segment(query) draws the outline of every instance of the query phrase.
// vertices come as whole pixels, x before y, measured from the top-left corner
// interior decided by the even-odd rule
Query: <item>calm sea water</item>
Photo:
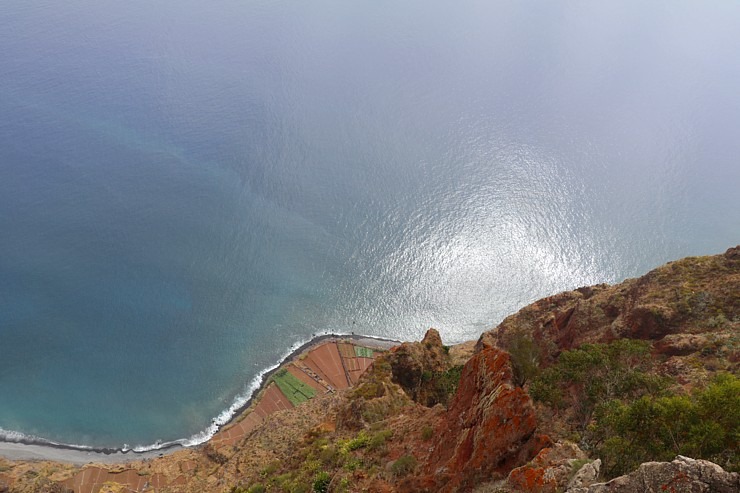
[[[60,442],[99,446],[144,445],[183,438],[198,442],[213,420],[249,392],[255,376],[312,334],[334,330],[413,340],[434,325],[449,343],[473,338],[531,300],[566,289],[638,275],[672,258],[723,251],[740,239],[740,2],[594,2],[414,1],[179,1],[4,0],[0,6],[0,428]]]

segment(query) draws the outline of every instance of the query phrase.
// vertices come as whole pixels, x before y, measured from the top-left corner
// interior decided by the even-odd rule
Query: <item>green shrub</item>
[[[659,397],[644,396],[631,402],[611,401],[599,406],[595,414],[595,422],[590,431],[598,454],[604,462],[603,471],[608,478],[631,471],[641,463],[651,460],[671,460],[676,454],[711,460],[732,471],[740,471],[740,461],[736,454],[740,429],[740,379],[732,375],[719,375],[705,388],[694,392],[692,396],[675,395]]]
[[[344,469],[351,472],[356,470],[362,467],[362,462],[359,458],[352,456],[346,461],[344,465]]]
[[[540,360],[540,352],[539,348],[532,339],[528,337],[522,332],[518,332],[513,334],[507,344],[507,349],[511,358],[514,379],[514,383],[518,386],[523,386],[531,379],[535,377],[539,374]]]
[[[263,478],[266,477],[273,475],[274,473],[280,469],[281,463],[278,461],[273,461],[264,468],[260,473]]]
[[[459,365],[442,372],[434,372],[429,380],[433,380],[433,392],[432,401],[427,403],[427,405],[433,405],[437,403],[447,404],[456,391],[461,377],[463,366]]]
[[[556,363],[534,378],[530,386],[530,395],[535,399],[556,408],[572,406],[583,428],[589,423],[596,405],[614,399],[632,399],[645,395],[655,395],[666,386],[666,380],[648,373],[654,364],[650,354],[650,342],[622,339],[608,344],[585,344],[576,349],[562,352]],[[566,387],[570,397],[567,401],[564,396]]]
[[[354,438],[344,441],[340,441],[340,451],[345,454],[351,451],[366,447],[370,442],[370,438],[368,434],[363,430]]]
[[[406,455],[401,457],[397,460],[391,465],[391,472],[397,477],[401,477],[405,476],[414,471],[417,465],[417,461],[414,456],[410,455]]]
[[[338,487],[338,490],[340,493],[349,491],[349,487],[350,483],[350,479],[345,477],[340,480]]]
[[[319,459],[325,467],[335,467],[341,465],[344,459],[343,454],[337,447],[333,446],[327,446],[319,452]]]
[[[310,492],[312,488],[307,484],[302,483],[298,483],[294,485],[289,489],[290,493],[310,493]]]
[[[356,387],[353,393],[353,397],[357,398],[361,397],[368,400],[377,398],[382,397],[385,393],[385,389],[383,385],[379,383],[370,381],[372,382],[365,382]]]
[[[427,425],[422,428],[421,434],[422,438],[424,441],[428,441],[433,437],[434,431],[432,427]]]
[[[318,473],[314,479],[313,486],[313,491],[316,493],[327,493],[331,481],[331,477],[329,473],[324,471]]]
[[[381,430],[373,435],[369,442],[367,446],[369,450],[376,450],[384,446],[387,440],[393,436],[393,432],[390,430]]]

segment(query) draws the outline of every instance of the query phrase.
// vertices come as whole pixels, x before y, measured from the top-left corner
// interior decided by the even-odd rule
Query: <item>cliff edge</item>
[[[617,284],[586,287],[548,297],[521,309],[473,343],[445,347],[438,331],[430,329],[422,341],[404,343],[376,356],[366,372],[348,378],[348,386],[276,412],[216,450],[208,446],[130,465],[131,473],[147,478],[140,491],[202,492],[384,492],[401,491],[502,493],[519,491],[588,493],[655,491],[739,491],[737,442],[740,431],[740,246],[719,255],[688,258],[666,264],[640,277]],[[0,491],[64,491],[63,481],[81,470],[44,463],[16,463],[0,460]],[[122,485],[110,481],[95,491],[124,491]],[[155,478],[179,479],[156,484]]]

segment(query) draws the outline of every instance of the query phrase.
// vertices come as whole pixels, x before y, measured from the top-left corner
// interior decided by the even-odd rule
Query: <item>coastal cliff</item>
[[[259,492],[423,491],[430,492],[545,492],[740,491],[740,460],[737,455],[740,417],[740,246],[719,255],[689,258],[665,264],[641,277],[612,286],[603,285],[581,288],[539,300],[509,317],[475,341],[449,347],[444,345],[438,331],[431,328],[421,342],[409,342],[372,354],[347,341],[329,341],[335,345],[296,359],[264,388],[252,409],[269,399],[272,411],[238,420],[205,446],[119,466],[74,466],[40,462],[13,462],[0,459],[0,492],[66,491]],[[335,374],[321,364],[335,352],[342,372]],[[282,385],[288,385],[295,401],[281,399]]]

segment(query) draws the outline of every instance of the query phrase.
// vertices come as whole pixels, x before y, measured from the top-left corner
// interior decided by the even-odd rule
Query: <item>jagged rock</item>
[[[423,476],[404,485],[404,490],[442,492],[467,491],[483,480],[502,478],[512,469],[530,460],[549,440],[535,435],[536,425],[535,413],[529,396],[522,389],[512,385],[512,370],[508,353],[494,348],[487,348],[473,356],[463,369],[458,389],[443,420],[437,430],[437,438],[429,460],[423,467]]]
[[[373,365],[361,378],[355,388],[348,394],[348,398],[344,400],[337,413],[336,427],[341,430],[360,430],[395,413],[400,409],[410,404],[411,400],[399,385],[391,381],[392,377],[391,366],[389,360],[390,355],[386,354],[377,359]]]
[[[442,395],[433,378],[435,374],[448,370],[451,366],[450,358],[445,350],[440,336],[437,330],[429,329],[421,342],[404,343],[392,349],[387,356],[391,367],[393,382],[401,386],[408,396],[415,401],[429,407],[439,403],[445,404],[446,395]]]
[[[574,467],[586,459],[586,455],[576,444],[569,442],[559,442],[549,447],[543,448],[532,461],[511,471],[505,485],[512,491],[531,493],[553,493],[564,490],[574,472]]]
[[[664,354],[670,356],[683,356],[697,352],[710,345],[713,341],[708,337],[704,335],[686,334],[670,334],[655,343],[655,352],[659,354]],[[729,337],[722,337],[719,342],[723,342]]]
[[[481,335],[476,350],[494,346],[508,350],[516,338],[524,337],[535,342],[539,348],[541,364],[547,365],[555,361],[560,353],[586,343],[607,343],[620,338],[634,338],[656,341],[656,351],[669,356],[690,354],[710,345],[723,355],[725,367],[717,369],[729,371],[728,363],[733,364],[740,356],[730,345],[725,344],[740,328],[740,299],[737,295],[740,290],[740,245],[721,255],[685,258],[659,267],[639,278],[627,280],[615,286],[599,285],[565,292],[539,300],[507,318],[495,329]]]
[[[584,464],[576,473],[568,484],[568,488],[579,488],[587,486],[595,482],[600,472],[601,462],[600,458],[595,460],[595,461]]]
[[[706,460],[696,460],[687,457],[679,456],[672,462],[650,462],[642,464],[635,472],[616,478],[606,483],[595,484],[588,487],[573,487],[568,489],[566,493],[663,493],[667,492],[684,493],[737,493],[740,489],[740,474],[725,471],[718,465]]]
[[[740,261],[740,245],[737,246],[733,247],[732,247],[727,250],[724,255],[724,256],[730,260],[739,261]]]
[[[344,406],[338,410],[336,427],[345,430],[359,430],[367,427],[398,412],[402,408],[411,402],[399,386],[390,382],[381,382],[369,384],[359,389],[364,390],[372,386],[376,394],[363,396],[357,393],[346,402]]]

